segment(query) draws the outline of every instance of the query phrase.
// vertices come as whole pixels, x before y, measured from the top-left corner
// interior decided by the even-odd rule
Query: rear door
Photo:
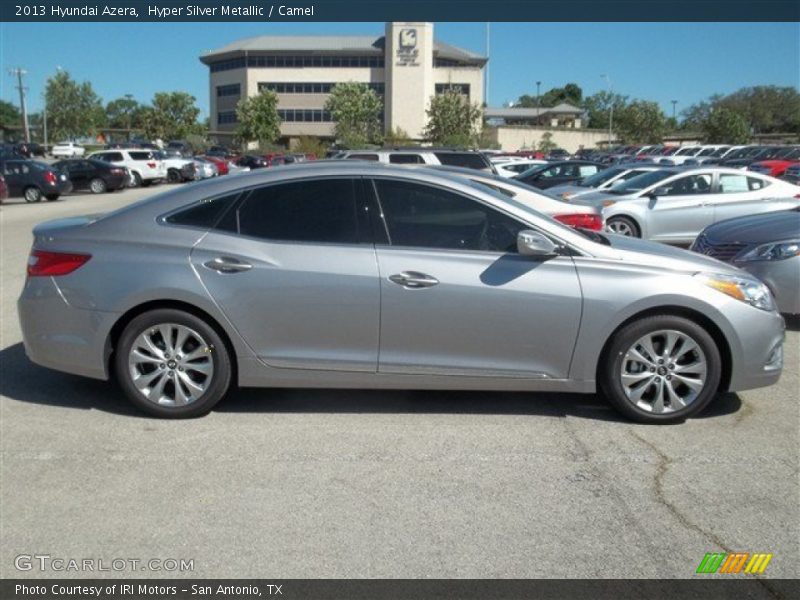
[[[361,179],[349,177],[326,177],[271,184],[252,189],[227,213],[218,227],[207,234],[191,252],[191,262],[211,295],[259,359],[270,367],[375,372],[377,368],[380,298],[377,263],[369,225],[365,220]]]
[[[649,240],[680,242],[691,242],[701,230],[713,222],[713,180],[711,172],[688,175],[679,177],[661,185],[654,190],[655,198],[643,200],[648,202],[647,227]]]
[[[71,182],[75,188],[82,189],[87,188],[94,173],[94,169],[88,161],[82,160],[73,160],[68,162],[66,170]]]
[[[744,172],[740,173],[718,173],[718,192],[713,199],[713,222],[735,217],[762,212],[769,210],[770,201],[765,198],[765,189],[772,183],[768,180],[749,173]]]
[[[28,181],[28,169],[23,161],[12,160],[3,162],[3,174],[9,189],[9,196],[18,196],[22,195],[23,189]]]

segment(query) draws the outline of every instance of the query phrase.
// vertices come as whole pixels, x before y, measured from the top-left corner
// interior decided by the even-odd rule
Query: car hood
[[[793,238],[800,238],[800,208],[787,211],[780,211],[731,219],[719,222],[705,229],[704,233],[707,239],[713,242],[733,242],[753,244],[758,243],[765,243]]]
[[[692,273],[697,272],[709,272],[733,274],[742,272],[737,268],[713,258],[700,254],[669,245],[616,234],[604,233],[609,242],[608,250],[617,258],[623,261],[644,266],[669,270]]]

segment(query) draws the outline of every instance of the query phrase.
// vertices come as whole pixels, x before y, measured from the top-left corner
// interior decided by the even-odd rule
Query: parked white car
[[[163,152],[153,152],[154,156],[162,162],[166,170],[166,179],[168,183],[179,183],[191,179],[184,174],[187,172],[187,166],[193,163],[193,158],[174,154],[167,154]]]
[[[493,163],[497,171],[498,175],[508,178],[513,177],[535,166],[546,164],[548,161],[536,159],[525,159],[521,159],[496,163]]]
[[[54,145],[52,149],[52,155],[57,158],[69,158],[80,157],[85,154],[85,148],[73,142],[60,142]]]
[[[800,186],[764,175],[725,167],[701,166],[692,168],[666,168],[640,175],[608,190],[585,195],[574,200],[575,203],[584,203],[602,207],[607,230],[617,234],[676,244],[690,244],[703,229],[716,222],[735,217],[792,209],[800,206]]]
[[[484,171],[493,171],[493,166],[485,156],[479,152],[417,147],[412,148],[383,149],[373,150],[349,150],[338,153],[334,158],[339,159],[361,160],[388,164],[407,165],[429,165],[436,166],[440,165],[464,167]]]
[[[676,152],[669,156],[659,159],[656,163],[667,166],[676,166],[684,164],[687,160],[694,159],[698,159],[701,157],[710,156],[716,151],[721,148],[728,148],[720,145],[703,145],[701,146],[687,146],[679,148]]]
[[[154,151],[147,149],[113,149],[92,153],[88,157],[127,168],[131,174],[132,181],[131,185],[135,187],[146,186],[163,181],[167,176],[167,171],[164,161],[160,160]]]

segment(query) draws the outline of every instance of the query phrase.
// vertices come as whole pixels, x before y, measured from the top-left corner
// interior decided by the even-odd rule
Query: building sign
[[[419,51],[417,47],[417,30],[408,28],[406,29],[401,29],[399,33],[398,47],[396,52],[397,66],[418,66]]]

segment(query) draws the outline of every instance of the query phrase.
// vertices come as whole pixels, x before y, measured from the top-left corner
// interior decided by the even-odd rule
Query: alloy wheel
[[[622,387],[629,401],[640,409],[655,414],[671,413],[685,408],[694,402],[702,391],[706,383],[708,367],[706,357],[698,342],[685,333],[675,330],[659,330],[643,336],[628,349],[623,358],[620,374]]]
[[[204,394],[211,384],[214,372],[214,363],[211,351],[211,347],[201,335],[187,326],[175,323],[164,323],[149,327],[135,339],[128,356],[128,368],[132,383],[142,396],[150,402],[161,406],[172,407],[184,406],[193,403]]]
[[[612,220],[607,223],[607,229],[613,233],[617,234],[632,237],[636,237],[635,232],[631,226],[627,221],[623,220]]]

